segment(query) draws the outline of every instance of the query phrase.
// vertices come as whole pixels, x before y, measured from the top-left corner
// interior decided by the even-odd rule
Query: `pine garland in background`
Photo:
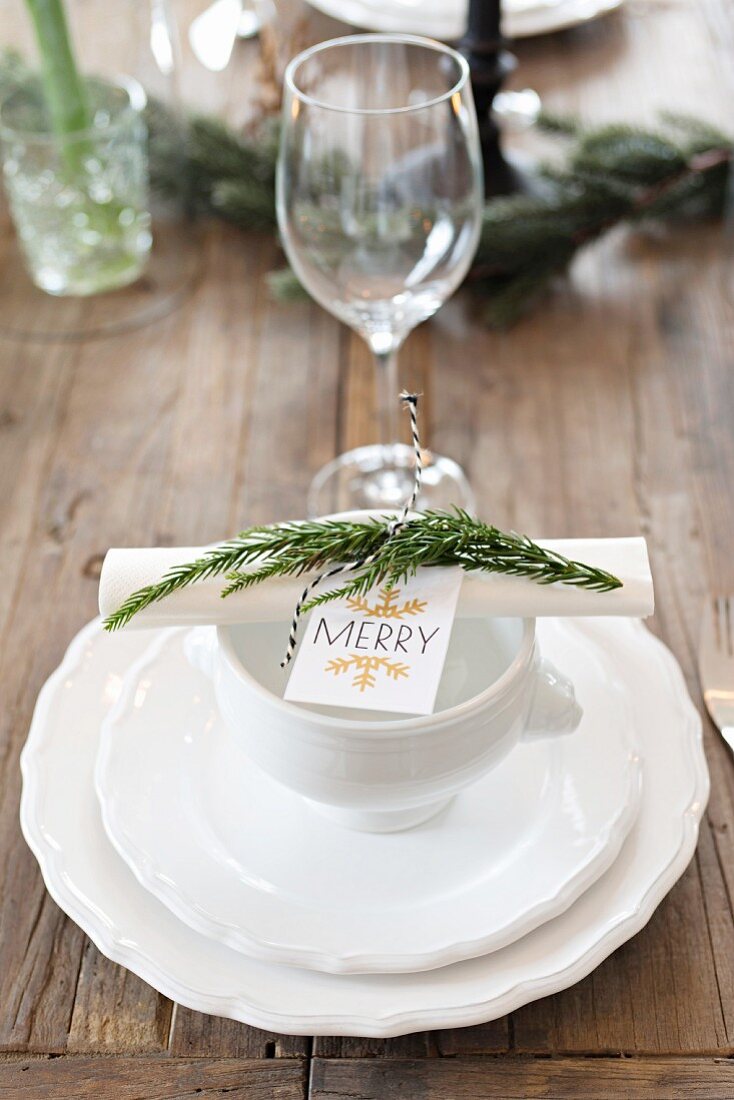
[[[695,119],[662,115],[658,130],[649,130],[621,124],[589,128],[576,121],[544,115],[538,122],[545,131],[565,137],[569,146],[562,166],[545,166],[540,170],[549,192],[541,198],[518,196],[494,199],[486,204],[482,236],[470,277],[483,295],[483,314],[490,325],[503,328],[517,320],[547,287],[553,277],[564,272],[579,249],[619,224],[686,219],[702,220],[722,217],[726,209],[730,172],[734,157],[734,143],[729,136]]]
[[[171,156],[171,135],[176,138],[170,114],[157,103],[148,108],[151,182],[157,190],[172,196],[185,192],[197,211],[205,215],[220,217],[244,229],[273,231],[276,227],[274,196],[278,133],[277,120],[264,120],[251,135],[240,137],[216,118],[197,115],[188,120],[185,138],[187,173],[176,171],[176,158]]]
[[[693,119],[665,115],[656,131],[618,124],[592,128],[573,120],[544,116],[538,121],[543,130],[564,140],[568,147],[561,165],[546,165],[539,169],[547,188],[541,198],[522,195],[490,199],[486,205],[481,239],[469,279],[479,297],[484,318],[493,327],[508,327],[530,308],[554,277],[564,272],[579,249],[620,223],[721,218],[726,206],[729,173],[734,157],[734,141],[721,131]],[[247,229],[275,228],[273,197],[275,156],[277,151],[277,123],[269,119],[251,136],[238,137],[216,120],[199,116],[189,121],[188,156],[193,193],[199,209]],[[279,298],[294,298],[306,295],[293,273],[288,268],[271,275],[271,286]],[[153,158],[153,176],[159,183],[165,178],[166,156]],[[154,152],[159,128],[152,126]]]
[[[508,327],[533,305],[554,277],[563,273],[579,249],[619,224],[722,218],[726,207],[730,171],[734,158],[734,140],[719,130],[695,119],[665,115],[655,130],[623,125],[588,127],[573,119],[558,118],[545,114],[538,124],[565,144],[565,154],[559,163],[539,168],[546,187],[542,197],[514,196],[487,201],[479,247],[469,277],[485,320],[493,327]],[[268,118],[249,134],[240,137],[215,118],[194,116],[185,123],[186,172],[182,172],[177,123],[161,105],[152,102],[148,110],[151,179],[160,192],[186,196],[198,211],[230,222],[244,229],[275,230],[274,181],[278,121]],[[283,299],[306,294],[287,268],[270,276],[273,291]],[[23,65],[15,56],[0,58],[0,93],[17,78]]]

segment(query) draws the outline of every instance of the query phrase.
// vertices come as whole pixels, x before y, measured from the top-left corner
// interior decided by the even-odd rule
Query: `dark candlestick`
[[[501,149],[500,134],[492,112],[492,103],[505,78],[516,67],[516,58],[506,49],[501,30],[500,0],[470,0],[467,31],[458,47],[469,63],[479,124],[479,131],[484,163],[485,192],[488,196],[511,193],[521,187],[517,172],[506,160]]]

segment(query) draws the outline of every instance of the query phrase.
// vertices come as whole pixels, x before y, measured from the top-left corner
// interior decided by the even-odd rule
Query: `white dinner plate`
[[[343,22],[362,29],[390,33],[412,33],[450,42],[460,39],[466,29],[468,0],[308,0],[313,7]],[[502,29],[505,36],[512,39],[550,33],[587,22],[620,7],[624,0],[505,0],[503,7]]]
[[[107,836],[142,884],[191,927],[256,958],[340,973],[416,971],[441,966],[503,947],[567,908],[614,861],[636,815],[640,796],[640,760],[628,690],[618,678],[608,675],[603,649],[577,638],[560,657],[562,670],[571,677],[585,715],[576,733],[519,744],[496,769],[457,796],[449,808],[417,828],[394,834],[359,833],[336,826],[305,800],[268,777],[241,752],[218,710],[212,684],[187,658],[187,630],[160,631],[126,677],[123,693],[104,725],[95,777]]]
[[[96,620],[80,633],[41,692],[22,760],[21,824],[53,899],[78,923],[105,955],[124,965],[163,993],[192,1009],[233,1018],[276,1032],[298,1034],[345,1034],[384,1037],[425,1029],[464,1026],[496,1018],[535,998],[546,996],[578,981],[645,924],[692,857],[709,788],[701,740],[701,726],[678,667],[668,650],[635,620],[541,621],[537,627],[546,654],[560,657],[569,639],[604,646],[609,672],[629,685],[645,763],[641,811],[613,867],[564,913],[506,948],[481,957],[414,974],[333,975],[251,959],[189,928],[143,888],[113,848],[104,831],[92,780],[102,721],[121,691],[124,674],[150,640],[137,631],[104,636]]]

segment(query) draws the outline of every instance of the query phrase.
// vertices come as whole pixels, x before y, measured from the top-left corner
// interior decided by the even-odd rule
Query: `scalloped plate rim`
[[[643,928],[660,902],[687,868],[696,848],[700,820],[708,799],[709,777],[702,745],[702,722],[690,699],[680,667],[669,649],[638,622],[631,623],[634,630],[643,633],[662,658],[677,700],[685,712],[687,729],[686,747],[693,766],[694,788],[682,817],[682,834],[678,847],[635,904],[627,908],[619,923],[569,965],[538,977],[521,979],[498,996],[456,1007],[383,1013],[379,1018],[361,1016],[357,1013],[294,1015],[257,1007],[241,994],[224,997],[196,989],[162,971],[151,957],[128,948],[119,938],[104,934],[65,883],[59,867],[59,853],[50,848],[34,813],[39,792],[34,753],[54,693],[71,668],[76,665],[89,637],[101,629],[97,618],[82,629],[70,645],[60,665],[47,680],[38,697],[29,735],[21,755],[23,786],[21,801],[21,825],[24,836],[38,862],[48,891],[58,906],[76,922],[104,955],[127,968],[165,995],[193,1010],[227,1016],[256,1027],[296,1035],[354,1035],[383,1038],[434,1028],[469,1026],[500,1017],[535,999],[555,993],[580,981],[613,952]]]
[[[241,953],[266,961],[342,974],[415,972],[434,969],[501,949],[562,913],[611,867],[633,825],[640,806],[642,775],[641,749],[636,737],[626,732],[630,755],[626,767],[626,797],[599,835],[584,861],[553,893],[539,898],[522,916],[488,934],[472,938],[452,939],[416,953],[330,952],[316,947],[267,941],[242,925],[234,928],[212,914],[204,911],[128,834],[119,817],[117,800],[107,797],[109,789],[104,776],[111,769],[115,723],[128,711],[131,698],[135,695],[137,678],[156,662],[162,648],[177,633],[185,633],[186,628],[162,629],[127,670],[122,693],[103,721],[95,770],[95,787],[105,831],[110,842],[141,885],[192,929]],[[621,700],[627,718],[632,726],[629,699]]]

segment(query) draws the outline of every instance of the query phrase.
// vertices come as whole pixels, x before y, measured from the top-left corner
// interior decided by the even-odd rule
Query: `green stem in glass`
[[[90,124],[89,111],[85,85],[77,67],[62,0],[25,0],[33,23],[41,60],[43,85],[51,124],[54,133],[59,137],[63,154],[69,168],[74,171],[79,170],[84,152],[82,144],[75,140],[65,140],[88,129]]]

